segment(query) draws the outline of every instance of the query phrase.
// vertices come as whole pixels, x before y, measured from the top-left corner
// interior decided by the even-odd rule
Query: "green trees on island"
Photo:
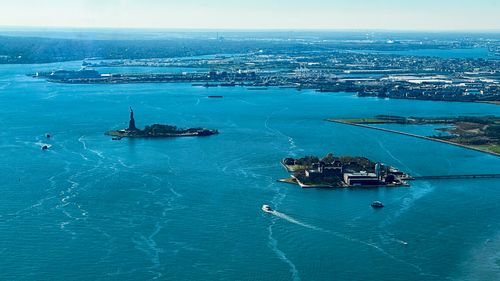
[[[142,132],[148,135],[168,134],[171,133],[177,133],[180,131],[179,130],[176,126],[168,125],[157,124],[153,124],[153,125],[146,126]]]

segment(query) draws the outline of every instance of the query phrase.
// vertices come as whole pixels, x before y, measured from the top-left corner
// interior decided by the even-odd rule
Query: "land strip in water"
[[[492,116],[476,117],[451,117],[429,118],[390,116],[379,115],[373,118],[330,119],[326,121],[347,125],[377,130],[392,133],[448,144],[497,156],[500,156],[500,118]],[[437,130],[448,133],[450,135],[440,135],[426,136],[392,129],[374,126],[372,126],[378,124],[422,125],[434,124],[452,126],[443,128]]]

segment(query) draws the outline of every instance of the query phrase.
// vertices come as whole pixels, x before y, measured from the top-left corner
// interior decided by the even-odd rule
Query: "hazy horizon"
[[[500,3],[493,0],[480,0],[473,2],[444,0],[438,1],[424,0],[417,3],[413,1],[377,0],[360,0],[355,2],[342,0],[311,0],[306,2],[294,0],[279,0],[273,1],[255,0],[242,3],[225,0],[211,1],[209,5],[200,0],[171,1],[147,0],[139,2],[128,0],[112,0],[104,2],[95,0],[80,0],[72,1],[52,0],[43,2],[31,0],[21,0],[2,4],[0,14],[0,28],[31,28],[112,29],[198,30],[259,31],[281,31],[286,30],[309,31],[393,31],[484,32],[500,31],[500,21],[497,16],[500,12]]]
[[[144,31],[167,32],[243,32],[260,32],[264,33],[277,32],[316,32],[320,33],[324,32],[339,33],[343,32],[348,33],[374,32],[383,33],[461,33],[500,33],[500,28],[484,29],[463,29],[459,30],[435,29],[398,29],[362,28],[358,29],[352,28],[272,28],[190,28],[147,27],[113,27],[103,26],[97,27],[75,26],[44,26],[22,25],[0,25],[0,30],[8,31],[12,30],[31,31],[115,31]]]

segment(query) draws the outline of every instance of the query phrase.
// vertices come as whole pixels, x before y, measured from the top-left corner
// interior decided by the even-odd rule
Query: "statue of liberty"
[[[132,107],[130,107],[130,117],[129,126],[127,130],[130,131],[136,131],[138,130],[135,125],[134,113]]]

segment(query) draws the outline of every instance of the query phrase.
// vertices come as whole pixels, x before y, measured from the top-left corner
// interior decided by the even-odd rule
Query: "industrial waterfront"
[[[65,70],[39,71],[29,74],[36,78],[43,78],[51,82],[77,84],[169,83],[192,83],[197,86],[214,87],[232,87],[236,86],[293,88],[298,90],[311,89],[322,92],[350,92],[362,97],[372,97],[402,99],[470,102],[485,102],[498,103],[500,99],[500,78],[498,72],[500,61],[493,56],[489,59],[473,58],[451,58],[408,56],[374,53],[362,53],[350,51],[326,51],[320,52],[302,51],[271,53],[262,51],[243,54],[196,58],[101,61],[94,62],[83,61],[83,70],[77,71]],[[151,66],[159,69],[172,67],[186,69],[205,69],[205,71],[144,73],[102,73],[90,67],[109,69],[110,66],[130,68],[134,66],[138,67]]]

